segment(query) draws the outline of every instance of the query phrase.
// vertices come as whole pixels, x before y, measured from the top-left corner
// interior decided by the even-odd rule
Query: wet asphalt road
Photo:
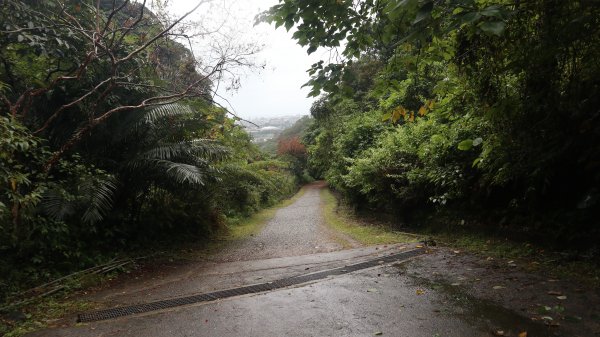
[[[513,312],[488,304],[461,302],[461,298],[469,298],[464,294],[447,293],[417,282],[406,274],[406,270],[397,266],[387,265],[340,276],[298,287],[254,295],[245,296],[199,305],[176,308],[171,310],[87,324],[71,328],[48,330],[34,336],[191,336],[246,336],[251,337],[274,336],[375,336],[380,334],[386,336],[458,337],[479,336],[494,336],[493,331],[502,328],[505,336],[515,336],[524,331],[528,331],[528,336],[551,336],[548,329],[538,324],[534,324]]]
[[[422,257],[393,266],[388,264],[303,285],[258,294],[248,295],[105,321],[74,325],[74,317],[68,318],[71,326],[40,331],[29,336],[65,336],[70,337],[103,336],[244,336],[372,336],[443,337],[496,336],[500,330],[504,336],[517,336],[526,331],[528,337],[543,336],[574,336],[542,325],[490,301],[474,298],[469,288],[428,281],[423,274]],[[313,186],[291,206],[281,209],[261,234],[225,252],[218,261],[182,266],[159,275],[130,281],[89,297],[101,307],[120,306],[237,287],[338,267],[397,251],[411,249],[410,245],[367,247],[346,251],[328,252],[339,248],[329,232],[323,229],[319,206],[319,186]],[[431,251],[430,263],[438,265],[441,271],[449,268],[446,260],[436,259],[436,253]]]

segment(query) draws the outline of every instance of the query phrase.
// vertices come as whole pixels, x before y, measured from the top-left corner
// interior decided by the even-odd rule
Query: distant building
[[[295,122],[305,115],[296,115],[294,116],[268,117],[257,118],[250,121],[256,125],[243,121],[240,123],[252,137],[254,143],[261,143],[275,138],[285,129],[292,126]]]
[[[282,128],[274,126],[265,126],[261,128],[260,127],[260,131],[281,131],[282,129]]]

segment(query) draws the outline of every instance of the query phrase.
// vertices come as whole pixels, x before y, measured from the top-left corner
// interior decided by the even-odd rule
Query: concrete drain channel
[[[220,299],[224,299],[236,296],[265,292],[300,284],[324,279],[330,276],[341,275],[377,266],[382,264],[402,261],[423,254],[425,249],[420,248],[413,250],[392,254],[363,262],[323,271],[281,279],[276,281],[246,286],[230,289],[183,297],[107,309],[86,313],[79,314],[77,318],[77,322],[89,322],[113,319],[120,317],[144,313],[182,306],[204,302],[208,302]]]

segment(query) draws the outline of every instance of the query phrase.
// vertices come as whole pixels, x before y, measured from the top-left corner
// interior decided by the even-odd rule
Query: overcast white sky
[[[241,88],[235,92],[223,90],[224,84],[218,92],[229,101],[238,115],[243,118],[250,119],[258,117],[266,117],[290,115],[308,114],[313,98],[307,98],[308,88],[301,88],[302,84],[306,83],[309,77],[306,71],[311,65],[326,55],[319,52],[307,55],[306,50],[296,44],[289,33],[282,27],[276,30],[273,25],[263,24],[253,27],[255,15],[277,3],[277,0],[217,0],[210,9],[206,6],[199,9],[198,13],[194,13],[192,20],[217,21],[227,18],[228,25],[225,29],[233,30],[239,41],[254,41],[265,46],[254,58],[258,64],[265,64],[265,69],[258,72],[248,72],[241,77]],[[183,0],[171,0],[169,12],[180,14],[184,13],[198,3],[197,1]],[[206,17],[207,11],[214,13]],[[228,8],[225,12],[222,7]]]

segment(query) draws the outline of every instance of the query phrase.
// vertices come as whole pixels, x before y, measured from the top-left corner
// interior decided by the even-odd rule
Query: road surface
[[[544,297],[548,290],[559,288],[566,293],[575,293],[573,286],[539,276],[526,275],[513,269],[505,269],[497,262],[470,256],[444,248],[434,250],[426,247],[428,254],[400,263],[382,263],[377,266],[271,291],[194,304],[85,324],[75,324],[75,316],[66,318],[66,326],[36,332],[30,336],[99,336],[146,336],[150,337],[197,336],[238,336],[242,337],[295,336],[402,336],[413,337],[526,336],[599,336],[598,323],[591,320],[576,324],[551,325],[538,311],[540,306],[553,305],[557,300]],[[308,186],[306,192],[290,206],[280,209],[259,234],[232,246],[208,260],[172,266],[159,272],[140,275],[89,296],[99,309],[117,307],[189,296],[253,284],[273,282],[280,279],[341,267],[416,248],[415,244],[363,247],[343,250],[339,242],[345,238],[324,226],[318,190],[324,186],[316,184]],[[592,303],[598,303],[598,293],[575,296],[568,303],[560,302],[564,310],[592,315],[597,312]],[[558,313],[543,313],[558,320]]]

